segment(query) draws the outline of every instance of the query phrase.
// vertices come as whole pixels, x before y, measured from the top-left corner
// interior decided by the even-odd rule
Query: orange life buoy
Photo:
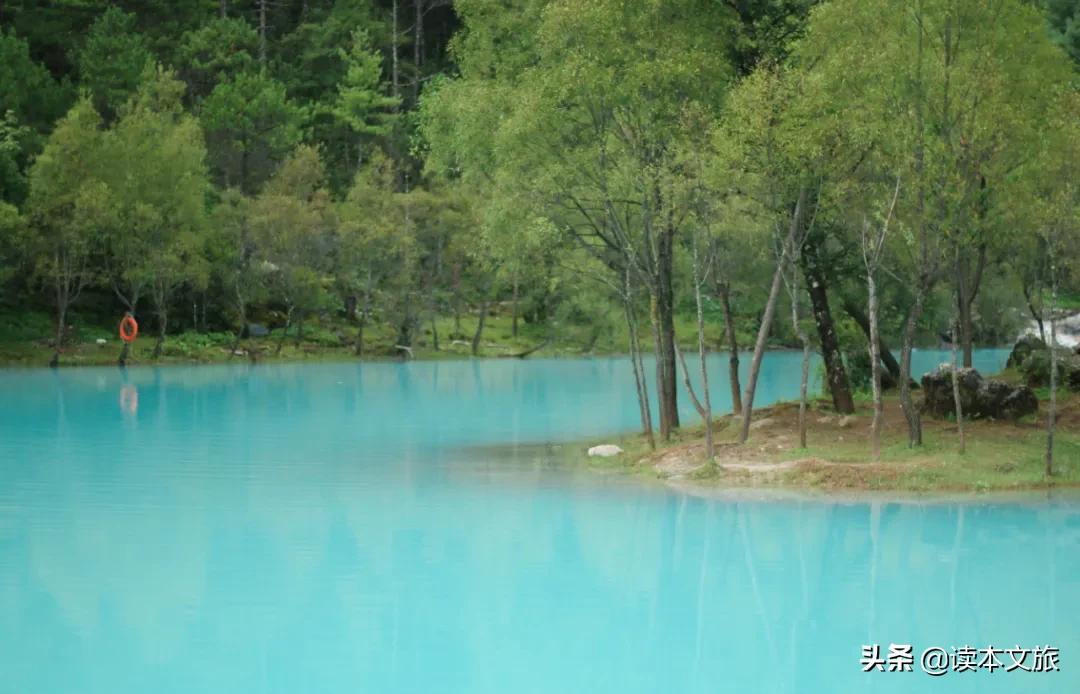
[[[136,339],[138,332],[138,325],[133,316],[129,314],[122,319],[119,328],[119,333],[120,339],[127,343],[131,343]]]

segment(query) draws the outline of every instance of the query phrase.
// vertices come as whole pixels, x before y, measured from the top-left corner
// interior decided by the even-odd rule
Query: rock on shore
[[[965,417],[1007,420],[1015,420],[1038,411],[1038,399],[1028,386],[1014,386],[1004,382],[984,379],[976,369],[962,367],[958,372],[961,406]],[[922,383],[924,398],[921,409],[934,417],[943,418],[956,415],[952,383],[952,367],[948,364],[942,364],[935,370],[923,376]]]

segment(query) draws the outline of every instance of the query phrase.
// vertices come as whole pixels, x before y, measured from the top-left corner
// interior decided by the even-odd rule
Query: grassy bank
[[[234,354],[235,335],[230,332],[188,332],[167,335],[160,358],[152,357],[156,336],[144,329],[133,345],[128,363],[132,365],[158,363],[217,363],[253,358],[258,361],[327,361],[356,359],[357,326],[341,321],[309,318],[300,339],[294,326],[282,341],[280,328],[267,336],[241,339]],[[616,339],[606,335],[591,336],[587,329],[569,326],[548,337],[549,328],[520,322],[517,336],[513,334],[511,317],[502,315],[487,317],[478,355],[488,357],[513,356],[540,346],[534,356],[571,356],[620,352]],[[52,353],[50,337],[54,329],[47,315],[34,313],[0,314],[0,365],[39,366],[47,363]],[[90,322],[76,322],[62,353],[62,366],[115,364],[122,346],[115,329]],[[437,319],[438,345],[437,349],[431,324],[424,325],[412,348],[411,357],[421,359],[459,358],[472,355],[471,342],[478,320],[473,316],[463,316],[459,324],[450,317]],[[396,346],[396,334],[391,326],[377,324],[366,327],[364,339],[364,358],[401,358],[407,355]]]
[[[235,335],[229,331],[185,332],[167,335],[161,357],[152,357],[156,336],[152,324],[143,325],[127,362],[132,365],[158,363],[170,364],[217,363],[253,358],[259,361],[335,361],[356,359],[357,325],[334,315],[310,316],[305,322],[302,340],[293,326],[283,341],[278,327],[267,336],[241,340],[234,354]],[[510,357],[528,352],[535,357],[564,357],[626,353],[628,334],[619,314],[597,321],[581,323],[553,320],[545,324],[531,323],[519,318],[516,335],[508,306],[495,305],[485,321],[477,355],[484,357]],[[47,312],[7,308],[0,308],[0,366],[46,366],[52,353],[53,319]],[[114,365],[122,348],[115,324],[75,313],[61,359],[61,365]],[[411,348],[412,359],[452,359],[472,356],[471,343],[479,321],[475,312],[464,312],[457,321],[451,316],[438,317],[433,326],[429,320],[420,325]],[[398,359],[408,356],[397,347],[398,338],[395,326],[375,321],[364,329],[364,359]],[[686,345],[696,344],[696,323],[691,318],[679,316],[675,332]],[[710,324],[706,334],[710,344],[723,345],[722,323]],[[740,345],[750,345],[753,338],[752,325],[739,323]],[[775,347],[784,346],[781,335],[770,344]]]
[[[923,418],[924,446],[908,447],[906,424],[896,396],[886,398],[881,460],[871,463],[870,447],[871,405],[864,397],[853,415],[837,416],[826,401],[814,401],[808,413],[807,448],[798,447],[798,404],[785,403],[755,411],[750,440],[744,446],[736,443],[740,420],[729,415],[714,421],[714,436],[717,442],[715,463],[706,462],[702,426],[687,427],[672,442],[651,453],[639,436],[620,441],[627,455],[591,465],[620,466],[630,473],[653,475],[704,488],[787,488],[831,491],[860,490],[911,492],[1002,492],[1080,486],[1080,394],[1060,393],[1054,475],[1044,475],[1046,392],[1040,392],[1040,414],[1017,422],[979,421],[965,423],[966,453],[960,454],[956,422]]]

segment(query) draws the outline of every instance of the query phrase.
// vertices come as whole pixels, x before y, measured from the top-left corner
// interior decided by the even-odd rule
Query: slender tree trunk
[[[1044,324],[1044,319],[1040,310],[1037,310],[1034,304],[1032,288],[1025,283],[1023,286],[1023,291],[1027,307],[1038,327],[1040,339],[1046,342],[1046,334]]]
[[[965,453],[965,438],[962,406],[959,382],[958,346],[960,330],[960,319],[958,313],[954,313],[952,328],[951,353],[952,357],[952,385],[955,413],[959,438],[960,454]]]
[[[299,348],[303,340],[306,314],[306,311],[300,309],[297,313],[297,330],[296,334],[295,345]]]
[[[152,358],[157,359],[161,357],[163,350],[163,345],[166,337],[167,323],[167,309],[163,306],[158,308],[157,312],[158,322],[158,333],[154,349],[152,353]]]
[[[474,357],[478,356],[480,344],[485,323],[490,304],[489,299],[485,297],[482,301],[479,314],[477,327],[471,342],[471,353]]]
[[[423,30],[424,0],[414,0],[415,15],[414,40],[414,69],[415,71],[413,89],[413,103],[418,104],[421,81],[421,69],[423,49]]]
[[[220,15],[222,19],[227,18],[227,7],[228,3],[227,0],[219,0]]]
[[[656,369],[661,438],[665,441],[669,441],[673,430],[679,427],[679,420],[677,398],[677,376],[675,346],[673,279],[673,230],[665,229],[659,234],[657,259],[656,294],[654,298],[654,326],[657,346]]]
[[[265,69],[267,61],[267,42],[266,38],[267,32],[267,20],[266,13],[268,0],[259,0],[258,4],[259,22],[259,58],[261,67]]]
[[[916,288],[915,301],[908,315],[902,340],[899,382],[901,405],[908,426],[910,446],[922,446],[921,416],[913,401],[911,394],[911,362],[915,331],[923,309],[923,287]]]
[[[986,244],[980,244],[973,277],[969,279],[970,263],[965,247],[959,246],[956,250],[956,283],[957,293],[956,300],[958,312],[959,336],[963,353],[963,366],[971,369],[973,361],[973,339],[972,308],[981,284],[981,279],[986,260],[987,249]]]
[[[753,402],[762,360],[783,278],[784,266],[787,261],[787,254],[802,223],[802,218],[807,199],[807,190],[804,185],[800,190],[799,195],[792,217],[787,237],[782,246],[781,256],[778,260],[764,312],[757,336],[748,379],[743,400],[742,420],[738,443],[744,443],[748,440],[753,409]]]
[[[881,435],[883,419],[883,405],[881,381],[881,374],[880,343],[878,317],[879,311],[876,284],[873,268],[869,268],[867,273],[868,299],[869,329],[870,334],[868,338],[871,364],[871,375],[873,398],[872,447],[872,458],[875,462],[880,460],[881,446]]]
[[[711,461],[714,456],[712,412],[710,389],[707,367],[707,355],[704,332],[704,319],[700,287],[699,285],[697,293],[698,329],[698,346],[700,366],[702,381],[704,408],[704,420],[706,431],[706,450],[707,456]]]
[[[455,335],[462,336],[461,319],[461,269],[460,264],[454,264],[454,294],[453,298],[454,330]]]
[[[130,343],[122,340],[122,345],[121,352],[118,358],[118,366],[125,367],[130,354]]]
[[[730,287],[726,282],[719,285],[719,292],[725,323],[725,328],[729,351],[729,382],[732,400],[733,414],[738,415],[742,413],[742,403],[740,387],[738,345],[730,299]]]
[[[743,419],[739,439],[739,443],[745,443],[749,436],[750,422],[753,410],[753,402],[762,359],[765,351],[765,344],[767,340],[782,280],[782,266],[778,266],[775,272],[760,326],[751,363],[750,371],[743,400],[742,415]]]
[[[826,281],[819,250],[816,243],[808,243],[806,252],[801,254],[803,269],[811,302],[826,370],[827,382],[835,409],[838,413],[849,414],[854,412],[854,402],[839,345],[839,340],[829,306]]]
[[[811,347],[810,341],[807,338],[803,343],[803,349],[800,380],[800,396],[799,427],[800,447],[805,449],[807,446],[807,424],[806,419],[808,403],[808,388],[810,367]]]
[[[877,342],[879,358],[894,381],[898,384],[900,377],[900,366],[880,332],[880,318],[879,321]],[[870,322],[866,313],[853,301],[845,299],[843,303],[844,310],[860,328],[869,341],[873,339]]]
[[[685,361],[683,361],[683,369],[686,375],[686,383],[689,394],[704,421],[706,444],[706,457],[711,462],[714,457],[714,450],[712,426],[712,413],[707,364],[704,311],[702,292],[703,279],[696,238],[693,248],[693,279],[695,291],[698,349],[700,368],[702,379],[702,402],[698,401],[691,386]],[[680,361],[683,356],[679,353]]]
[[[400,76],[398,50],[399,24],[399,0],[393,0],[392,7],[391,65],[392,89],[392,93],[395,98],[400,98]]]
[[[711,419],[708,414],[707,408],[698,397],[691,381],[688,368],[683,354],[681,349],[676,342],[675,347],[677,358],[682,368],[684,376],[684,383],[688,394],[695,409],[706,424],[705,432],[706,444],[706,457],[708,461],[713,461],[713,441],[711,427]]]
[[[364,329],[369,318],[371,307],[371,299],[374,288],[374,282],[373,271],[370,264],[367,269],[367,275],[364,293],[364,302],[360,314],[358,322],[358,331],[355,349],[355,355],[361,358],[364,354]]]
[[[798,424],[800,447],[805,449],[807,445],[807,431],[806,420],[808,393],[809,357],[811,345],[809,337],[800,324],[799,307],[799,300],[798,263],[793,259],[791,263],[792,267],[793,278],[790,289],[791,307],[793,329],[799,338],[803,349],[803,356],[801,373]]]
[[[1050,381],[1049,400],[1047,418],[1047,437],[1045,459],[1045,473],[1048,478],[1053,475],[1053,458],[1057,408],[1057,376],[1058,366],[1057,353],[1056,318],[1055,314],[1057,307],[1058,284],[1055,252],[1048,243],[1048,251],[1051,255],[1050,261],[1051,283],[1051,299],[1049,316],[1050,348]]]
[[[512,335],[515,339],[518,335],[518,327],[519,287],[519,275],[517,270],[515,269],[512,276]]]
[[[233,344],[230,350],[230,360],[238,347],[247,326],[246,301],[240,288],[240,282],[238,276],[234,281],[234,287],[237,304],[237,308],[240,325],[236,333]]]
[[[432,332],[433,344],[433,349],[436,351],[440,351],[439,335],[436,320],[437,316],[433,311],[430,315],[430,323]]]
[[[275,355],[280,355],[287,336],[288,331],[291,326],[293,313],[293,308],[290,304],[287,308],[286,317],[286,322],[284,326],[275,351]]]
[[[66,296],[67,292],[61,289],[59,282],[57,285],[57,298],[58,302],[57,307],[56,330],[54,346],[54,351],[48,366],[55,368],[59,365],[65,326],[67,309],[67,301]]]
[[[644,366],[642,361],[636,317],[634,311],[630,272],[628,267],[625,274],[625,292],[623,300],[628,329],[631,364],[635,381],[635,390],[639,407],[642,429],[648,441],[651,450],[656,450],[656,443],[652,423],[650,402],[646,385]]]
[[[895,190],[888,214],[879,232],[869,235],[871,226],[869,220],[864,221],[862,237],[862,253],[867,278],[869,326],[868,338],[871,366],[871,377],[874,409],[872,427],[872,457],[875,462],[880,460],[883,417],[883,407],[881,377],[881,343],[879,324],[879,305],[875,275],[880,265],[890,222],[900,190],[901,180],[898,176]]]

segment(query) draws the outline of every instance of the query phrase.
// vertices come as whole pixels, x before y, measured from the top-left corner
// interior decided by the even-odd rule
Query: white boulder
[[[625,452],[619,446],[612,444],[603,444],[588,448],[588,457],[611,457],[619,455]]]

